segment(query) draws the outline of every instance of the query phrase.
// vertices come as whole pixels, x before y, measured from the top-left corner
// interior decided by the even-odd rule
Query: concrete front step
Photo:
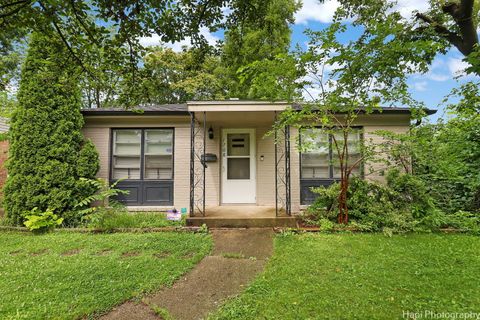
[[[210,217],[189,217],[186,221],[187,226],[201,226],[205,224],[210,228],[247,228],[270,227],[289,227],[294,228],[297,226],[295,217],[269,217],[247,218],[232,218]]]

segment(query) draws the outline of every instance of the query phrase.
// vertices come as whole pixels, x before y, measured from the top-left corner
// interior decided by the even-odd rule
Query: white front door
[[[227,204],[256,204],[256,178],[255,133],[255,129],[223,129],[222,134],[222,203]]]

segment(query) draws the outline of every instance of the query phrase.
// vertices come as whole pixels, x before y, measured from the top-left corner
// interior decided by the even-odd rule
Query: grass
[[[98,222],[99,227],[103,229],[124,228],[153,228],[173,226],[181,226],[185,224],[185,215],[182,215],[182,221],[175,221],[167,220],[167,214],[159,212],[139,212],[117,211],[113,211],[103,215],[101,221]]]
[[[113,211],[113,210],[101,214],[100,218],[96,216],[95,220],[85,226],[106,230],[110,230],[118,228],[156,228],[178,226],[185,226],[186,215],[182,215],[182,220],[176,221],[167,220],[167,214],[163,212],[130,212],[122,210]],[[0,216],[0,226],[7,226],[9,225],[4,217]]]
[[[480,312],[480,292],[478,288],[478,272],[480,268],[480,237],[464,235],[414,235],[386,237],[379,234],[350,234],[316,235],[298,235],[278,236],[275,241],[275,252],[266,269],[243,294],[227,303],[215,314],[210,317],[216,319],[278,319],[281,314],[281,319],[406,319],[404,312]]]
[[[143,293],[155,290],[164,285],[170,285],[179,277],[190,269],[211,250],[212,242],[208,235],[187,233],[142,233],[86,234],[61,232],[37,236],[25,233],[3,232],[0,236],[0,319],[71,319],[108,311],[114,306],[130,298],[141,297]]]

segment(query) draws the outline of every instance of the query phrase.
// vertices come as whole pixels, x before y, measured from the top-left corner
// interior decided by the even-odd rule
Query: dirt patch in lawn
[[[14,256],[19,254],[23,251],[20,249],[18,250],[16,250],[9,253],[9,254]]]
[[[171,253],[169,252],[159,252],[161,253],[157,253],[153,254],[153,256],[159,259],[163,259],[167,258],[171,256]]]
[[[125,252],[120,255],[124,258],[133,257],[139,256],[141,254],[137,251],[128,251],[130,252]]]
[[[104,256],[108,255],[112,253],[112,250],[110,249],[104,249],[102,250],[97,252],[96,255],[100,256]]]
[[[31,256],[39,256],[44,254],[48,252],[48,249],[44,249],[40,250],[30,253]]]
[[[196,257],[194,256],[198,253],[194,251],[190,252],[188,252],[183,254],[181,257],[183,259],[192,259],[190,258]]]
[[[65,251],[66,252],[61,253],[62,256],[71,256],[76,255],[80,253],[81,249],[76,248],[78,249],[73,249]]]

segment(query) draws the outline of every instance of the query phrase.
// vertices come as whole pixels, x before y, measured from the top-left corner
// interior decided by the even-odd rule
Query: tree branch
[[[62,31],[60,27],[55,20],[55,17],[52,17],[52,13],[46,8],[42,2],[43,1],[39,1],[38,3],[45,12],[46,14],[51,16],[51,21],[56,31],[72,56],[78,63],[82,70],[92,76],[94,75],[85,67],[85,66],[83,62],[77,55],[69,43]]]
[[[0,14],[0,18],[4,18],[15,14],[19,12],[19,11],[27,6],[32,2],[30,1],[17,1],[17,2],[2,6],[0,9],[4,9],[8,7],[9,6],[11,6],[23,3],[22,5],[6,13],[4,13]]]
[[[436,33],[440,36],[444,38],[457,48],[461,53],[467,56],[473,51],[474,47],[478,42],[478,36],[475,24],[473,20],[473,10],[474,0],[461,0],[460,4],[456,3],[448,3],[442,6],[442,11],[453,19],[459,29],[459,33],[450,30],[445,26],[425,14],[421,13],[416,14],[417,19],[421,20],[433,27]]]

